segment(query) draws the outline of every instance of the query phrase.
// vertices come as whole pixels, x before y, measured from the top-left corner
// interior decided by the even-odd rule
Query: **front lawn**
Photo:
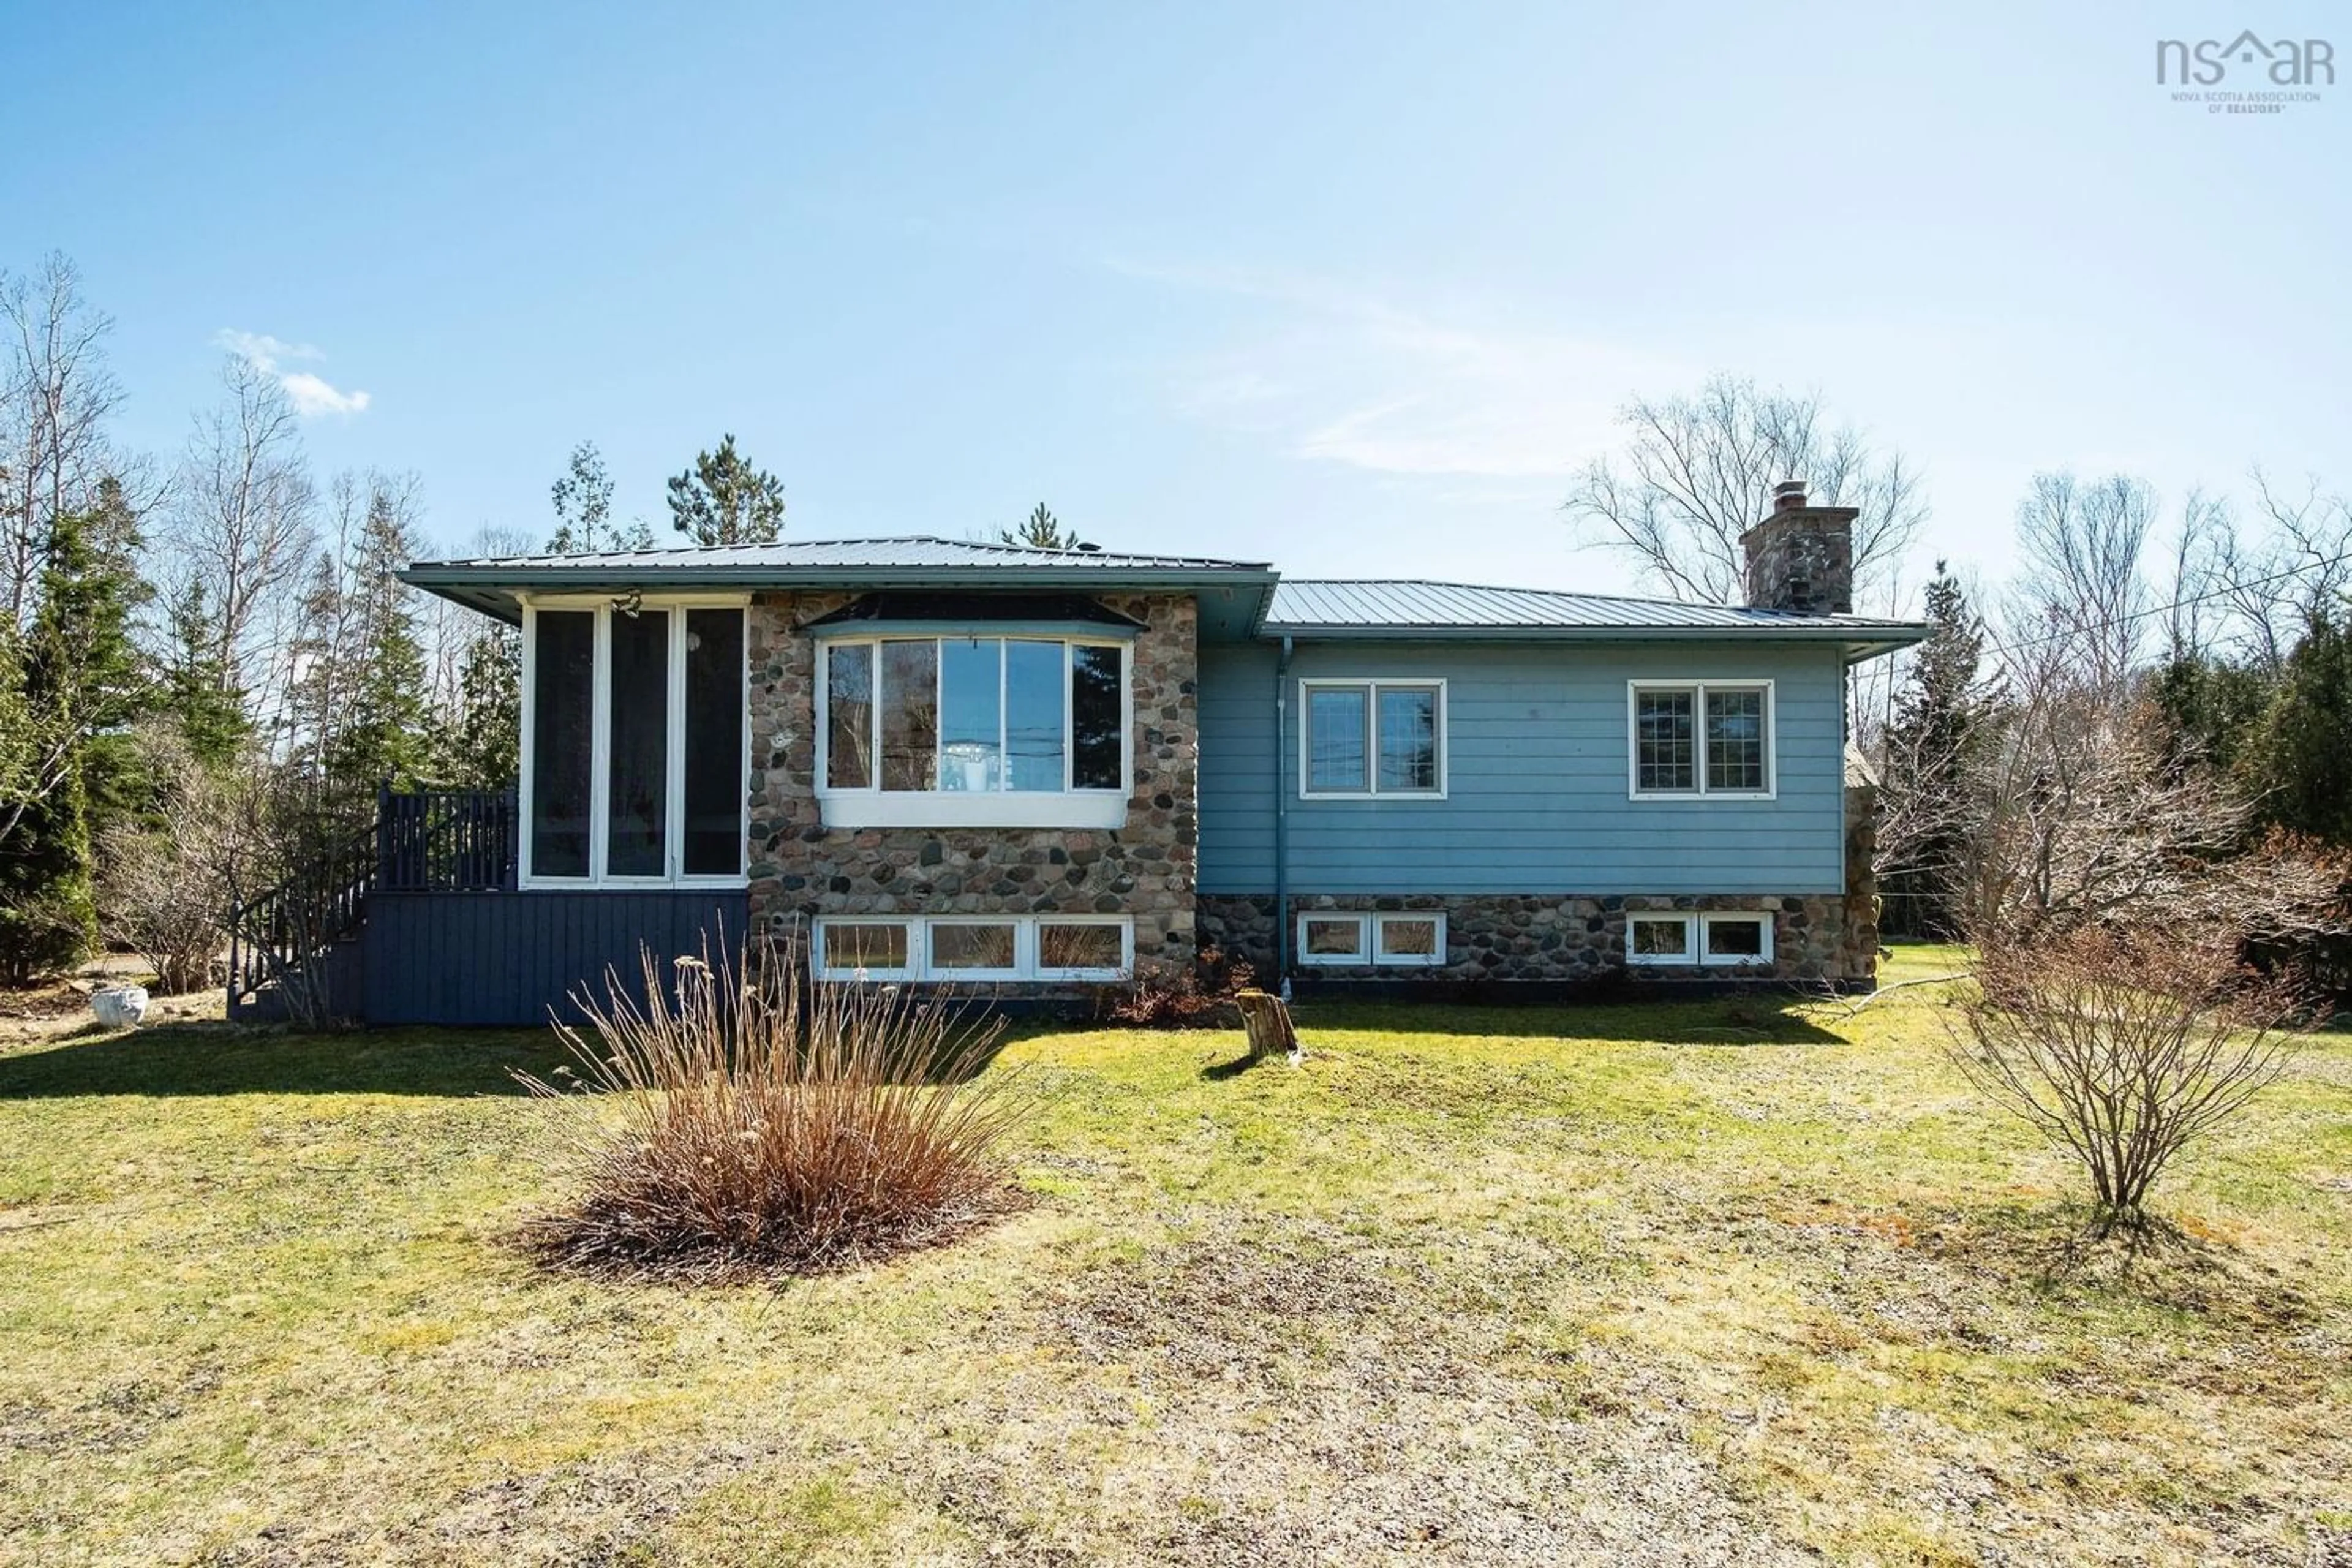
[[[537,1154],[549,1111],[515,1093],[504,1069],[560,1059],[541,1035],[295,1037],[189,1024],[0,1048],[0,1562],[253,1563],[1360,1562],[1915,1561],[2334,1562],[2352,1545],[2352,1039],[2328,1036],[2242,1126],[2187,1157],[2159,1201],[2201,1244],[2121,1277],[2105,1254],[2063,1269],[2070,1172],[1975,1102],[1936,1052],[1937,991],[1923,986],[1851,1015],[1761,999],[1545,1011],[1327,1006],[1300,1014],[1308,1061],[1231,1071],[1239,1035],[1051,1031],[1013,1044],[1051,1100],[1016,1152],[1032,1207],[953,1247],[777,1290],[620,1287],[541,1275],[500,1238],[548,1182]],[[1937,973],[1948,955],[1914,949],[1894,975]]]

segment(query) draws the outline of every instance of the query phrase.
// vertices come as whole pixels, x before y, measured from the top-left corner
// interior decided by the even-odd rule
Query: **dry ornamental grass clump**
[[[1019,1203],[1000,1145],[1034,1103],[1016,1070],[986,1072],[1003,1029],[960,1000],[862,984],[807,983],[796,964],[745,974],[723,954],[714,966],[706,956],[677,959],[667,988],[652,953],[643,953],[645,1003],[608,973],[606,1002],[580,997],[589,1028],[558,1027],[581,1069],[557,1069],[568,1090],[518,1072],[525,1086],[576,1114],[571,1146],[580,1159],[581,1190],[572,1200],[528,1222],[522,1238],[539,1256],[563,1268],[709,1280],[814,1272],[861,1263],[950,1239]]]

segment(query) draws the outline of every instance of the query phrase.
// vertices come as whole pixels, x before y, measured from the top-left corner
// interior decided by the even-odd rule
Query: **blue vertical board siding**
[[[1281,786],[1289,793],[1289,887],[1294,893],[1837,893],[1843,889],[1843,659],[1834,647],[1658,643],[1360,643],[1299,644],[1286,680],[1289,713],[1279,761]],[[1274,888],[1275,648],[1213,644],[1200,652],[1200,892],[1264,894]],[[1310,800],[1298,797],[1298,680],[1350,678],[1441,679],[1447,682],[1447,797],[1442,800]],[[1778,798],[1766,800],[1629,800],[1629,679],[1771,679],[1775,684]]]
[[[370,898],[362,941],[365,948],[363,1021],[370,1025],[531,1026],[579,1016],[571,998],[583,989],[602,999],[608,967],[634,992],[641,990],[640,943],[653,951],[665,982],[673,957],[702,952],[706,932],[714,956],[721,941],[739,945],[748,927],[747,896],[740,890],[610,890],[452,893],[377,893]]]

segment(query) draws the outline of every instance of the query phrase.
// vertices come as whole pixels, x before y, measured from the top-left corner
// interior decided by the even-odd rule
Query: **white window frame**
[[[1628,912],[1624,943],[1626,960],[1629,964],[1638,966],[1696,967],[1699,960],[1701,933],[1696,915],[1677,911],[1633,910]],[[1637,922],[1680,925],[1684,932],[1682,952],[1675,954],[1647,954],[1635,952],[1633,927]]]
[[[1029,978],[1034,968],[1034,927],[1023,917],[1012,914],[995,915],[976,913],[964,915],[922,917],[922,963],[919,971],[924,979],[956,983],[1012,981]],[[1013,939],[1011,965],[988,968],[947,968],[937,963],[933,933],[943,928],[1008,927]],[[910,942],[910,959],[914,951]]]
[[[1449,709],[1447,683],[1444,678],[1371,677],[1302,678],[1298,683],[1298,796],[1301,800],[1427,802],[1448,798],[1450,764]],[[1381,789],[1379,783],[1379,696],[1382,687],[1435,691],[1434,739],[1436,749],[1436,787],[1433,789]],[[1366,706],[1366,787],[1360,790],[1320,790],[1311,787],[1312,691],[1331,689],[1355,689],[1364,690]]]
[[[899,916],[845,916],[818,918],[814,928],[816,947],[814,969],[818,978],[845,980],[906,981],[917,978],[923,969],[922,922]],[[907,963],[902,967],[832,966],[827,944],[829,929],[835,924],[858,926],[895,926],[905,931],[907,942]]]
[[[1134,973],[1134,921],[1129,915],[1047,914],[866,915],[844,914],[819,916],[814,923],[815,977],[827,981],[919,981],[943,983],[1077,982],[1103,984],[1122,981]],[[949,925],[1013,927],[1015,961],[1010,969],[943,969],[932,963],[932,930]],[[1042,926],[1048,924],[1115,926],[1120,930],[1122,963],[1118,968],[1045,968],[1042,963]],[[907,932],[908,964],[904,969],[844,968],[830,964],[825,934],[835,925],[896,925]]]
[[[1042,980],[1097,982],[1120,980],[1134,973],[1134,923],[1131,917],[1080,914],[1064,915],[1047,913],[1030,917],[1034,946],[1031,968],[1035,978]],[[1117,928],[1122,935],[1120,963],[1116,969],[1064,966],[1049,967],[1044,963],[1043,929],[1046,926],[1105,926]]]
[[[518,781],[518,885],[523,889],[650,888],[664,887],[745,888],[751,758],[748,593],[620,595],[638,609],[667,612],[664,873],[627,877],[608,873],[611,778],[611,622],[620,609],[614,595],[522,595],[521,605],[520,725]],[[585,877],[539,875],[533,869],[537,616],[542,611],[593,613],[589,873]],[[692,609],[733,609],[744,615],[744,667],[739,673],[738,752],[741,769],[738,800],[737,868],[733,873],[685,873],[685,827],[687,614]]]
[[[1376,914],[1373,918],[1371,938],[1371,963],[1383,967],[1440,967],[1447,962],[1448,936],[1446,917],[1443,911],[1400,911]],[[1408,954],[1390,955],[1382,952],[1382,934],[1390,924],[1401,922],[1434,923],[1434,952],[1429,955]]]
[[[1294,952],[1300,965],[1340,967],[1440,967],[1447,962],[1448,928],[1444,912],[1437,910],[1410,910],[1376,913],[1347,910],[1308,910],[1297,915]],[[1437,927],[1435,956],[1407,955],[1382,956],[1379,932],[1390,921],[1434,921]],[[1356,951],[1347,954],[1318,954],[1309,952],[1307,934],[1310,923],[1352,923],[1358,931]]]
[[[1776,682],[1770,679],[1636,679],[1627,682],[1626,712],[1628,799],[1636,800],[1768,801],[1776,799],[1779,778]],[[1764,788],[1760,790],[1732,790],[1709,788],[1706,728],[1708,691],[1759,691],[1762,693]],[[1640,784],[1639,699],[1644,692],[1689,692],[1694,700],[1694,789],[1643,789]]]
[[[1696,919],[1696,957],[1701,965],[1710,967],[1770,966],[1775,961],[1775,934],[1777,921],[1772,911],[1759,910],[1703,911]],[[1755,955],[1714,955],[1708,950],[1707,932],[1716,923],[1759,923],[1761,930],[1760,953]]]
[[[1298,964],[1311,966],[1365,966],[1370,963],[1370,937],[1369,918],[1360,911],[1304,911],[1297,916],[1295,952]],[[1320,954],[1311,952],[1307,941],[1309,923],[1352,924],[1358,932],[1355,951],[1345,954]]]
[[[1135,782],[1133,643],[1126,639],[1076,636],[1030,635],[999,628],[976,628],[969,632],[878,633],[820,637],[814,640],[815,793],[824,825],[841,827],[937,826],[1123,828]],[[928,642],[934,646],[935,660],[948,643],[975,639],[1048,643],[1063,648],[1063,787],[1056,791],[887,791],[881,788],[881,645],[891,642]],[[1074,690],[1070,650],[1077,647],[1117,648],[1121,656],[1120,783],[1117,787],[1076,788]],[[831,648],[862,645],[873,648],[869,735],[874,782],[861,788],[830,785],[830,684],[827,667]],[[1000,738],[1006,717],[1000,663]]]

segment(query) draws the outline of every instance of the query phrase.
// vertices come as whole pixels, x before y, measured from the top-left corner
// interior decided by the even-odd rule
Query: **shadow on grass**
[[[1994,1268],[2053,1297],[2078,1293],[2126,1298],[2221,1325],[2268,1331],[2289,1331],[2311,1321],[2314,1306],[2288,1278],[2228,1240],[2151,1214],[2130,1225],[2108,1223],[2088,1204],[2071,1202],[2053,1206],[2021,1206],[1997,1211],[1939,1249],[1951,1258]]]
[[[1712,998],[1552,1004],[1456,1004],[1435,998],[1423,1002],[1366,1002],[1319,1000],[1294,1005],[1294,1015],[1301,1029],[1372,1032],[1402,1036],[1492,1037],[1620,1043],[1705,1046],[1780,1045],[1845,1045],[1849,1038],[1806,1016],[1807,999],[1776,993]]]
[[[522,1094],[508,1070],[514,1067],[543,1075],[567,1058],[551,1030],[462,1031],[412,1029],[314,1034],[205,1022],[172,1024],[88,1037],[73,1035],[50,1047],[0,1056],[0,1100],[106,1096],[209,1097],[249,1093],[298,1094],[383,1094],[447,1097]]]

